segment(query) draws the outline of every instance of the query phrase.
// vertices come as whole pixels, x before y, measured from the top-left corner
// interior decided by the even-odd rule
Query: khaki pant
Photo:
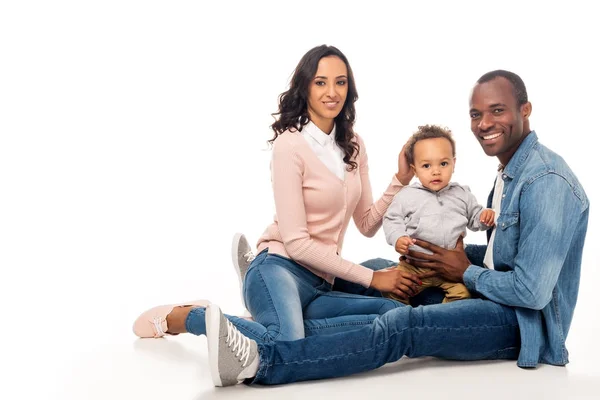
[[[421,280],[423,284],[417,288],[417,294],[426,288],[431,287],[438,287],[445,291],[446,295],[442,303],[446,303],[458,300],[470,298],[471,296],[466,286],[460,283],[452,283],[444,281],[440,278],[436,277],[431,277],[429,278],[425,278]],[[403,261],[401,261],[396,268],[412,274],[417,274],[431,271],[426,268],[415,267]],[[405,304],[409,304],[409,301],[401,299],[391,293],[384,293],[384,297],[392,298]]]

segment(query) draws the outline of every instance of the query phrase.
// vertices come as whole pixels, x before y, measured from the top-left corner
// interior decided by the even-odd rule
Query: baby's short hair
[[[409,138],[405,152],[409,164],[414,164],[414,147],[416,143],[420,141],[425,139],[438,138],[443,138],[447,139],[451,143],[452,149],[452,154],[455,158],[455,142],[452,136],[452,132],[448,128],[442,127],[435,125],[422,125],[424,126],[419,126],[417,131]]]

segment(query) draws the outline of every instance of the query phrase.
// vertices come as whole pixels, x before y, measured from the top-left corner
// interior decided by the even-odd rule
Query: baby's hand
[[[480,222],[488,226],[494,226],[495,224],[494,220],[495,216],[495,212],[491,209],[484,209],[481,214],[480,217]]]
[[[395,244],[395,250],[399,253],[407,256],[409,247],[415,243],[415,240],[411,238],[408,236],[403,236],[398,239]]]

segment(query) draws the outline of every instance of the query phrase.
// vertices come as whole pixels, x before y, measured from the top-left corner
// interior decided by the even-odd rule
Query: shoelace
[[[242,334],[231,322],[227,320],[227,336],[226,343],[231,349],[232,347],[231,351],[236,353],[235,356],[240,360],[238,361],[243,362],[242,367],[246,367],[249,358],[251,345],[250,339]]]
[[[162,336],[166,335],[164,334],[166,333],[162,330],[161,319],[160,317],[154,317],[152,322],[154,326],[157,333],[158,334]]]
[[[255,258],[255,255],[251,252],[253,251],[249,251],[242,256],[245,257],[248,263],[252,262]]]

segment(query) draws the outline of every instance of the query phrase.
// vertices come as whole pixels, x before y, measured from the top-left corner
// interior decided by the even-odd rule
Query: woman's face
[[[318,67],[315,77],[309,84],[308,93],[308,113],[311,121],[324,132],[329,134],[333,128],[334,120],[338,115],[342,109],[345,103],[348,91],[348,82],[347,69],[345,64],[338,56],[330,56],[322,58],[319,62]]]

